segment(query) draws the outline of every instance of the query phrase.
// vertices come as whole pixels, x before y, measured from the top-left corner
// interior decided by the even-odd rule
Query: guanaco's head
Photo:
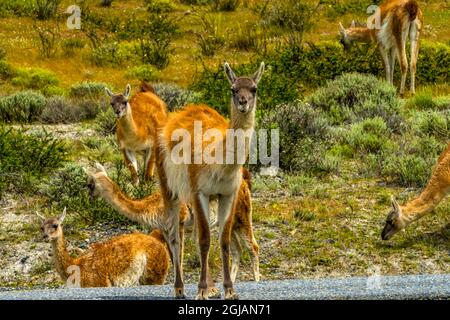
[[[107,173],[105,168],[100,164],[99,163],[95,163],[95,172],[89,172],[85,170],[89,178],[88,179],[88,185],[90,198],[93,199],[99,197],[104,189],[104,183],[102,183],[104,179],[108,179]]]
[[[233,71],[227,61],[224,65],[225,73],[231,85],[232,97],[232,108],[234,108],[240,113],[244,114],[252,111],[256,106],[257,87],[260,80],[264,72],[265,68],[264,62],[262,62],[258,70],[252,76],[246,77],[248,76],[237,77]]]
[[[353,20],[351,27],[349,28],[351,29],[345,29],[341,22],[339,22],[339,26],[340,42],[343,46],[346,52],[350,50],[353,45],[353,40],[352,42],[350,35],[349,37],[349,32],[351,32],[351,30],[355,25]]]
[[[37,212],[36,212],[38,216],[42,219],[41,228],[42,233],[45,240],[54,241],[55,241],[61,238],[63,234],[62,225],[63,222],[66,215],[66,208],[64,208],[62,215],[58,218],[46,218],[41,215]]]
[[[112,92],[107,88],[105,88],[105,90],[107,94],[110,98],[110,102],[111,106],[112,107],[117,119],[119,119],[124,116],[125,116],[129,107],[129,100],[131,89],[131,88],[130,84],[128,84],[124,92],[124,93],[115,94]]]
[[[396,200],[392,197],[391,202],[392,202],[392,206],[390,210],[386,219],[385,225],[383,230],[381,236],[383,240],[389,240],[391,237],[404,228],[404,223],[402,222],[401,215],[402,213],[400,205],[398,204]]]

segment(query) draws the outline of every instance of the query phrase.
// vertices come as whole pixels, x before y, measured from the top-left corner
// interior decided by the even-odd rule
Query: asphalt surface
[[[450,299],[450,273],[441,275],[380,276],[327,279],[299,280],[290,280],[251,282],[238,282],[235,286],[241,300],[269,300],[316,299]],[[162,286],[144,286],[128,288],[83,288],[13,291],[0,292],[0,300],[120,300],[149,300],[172,299],[173,288],[171,284]],[[196,285],[191,284],[186,286],[186,292],[188,299],[195,299]]]

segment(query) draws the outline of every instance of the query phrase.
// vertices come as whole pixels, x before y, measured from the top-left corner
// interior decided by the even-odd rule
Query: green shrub
[[[107,42],[93,49],[91,53],[91,60],[95,65],[100,66],[109,66],[118,67],[122,65],[123,63],[131,58],[132,54],[122,49],[118,42]]]
[[[115,133],[116,125],[116,117],[114,112],[111,108],[107,108],[99,113],[95,119],[95,129],[101,134],[106,136]]]
[[[33,1],[29,0],[5,0],[0,2],[0,17],[5,18],[3,17],[15,16],[19,17],[30,16],[34,16],[34,8]]]
[[[88,98],[93,99],[97,99],[104,96],[106,84],[105,83],[91,82],[83,82],[81,83],[75,84],[71,86],[69,93],[70,96],[75,98],[82,99],[86,99]]]
[[[421,42],[417,66],[417,84],[434,83],[450,83],[450,45],[438,42],[431,42],[426,40]]]
[[[181,3],[189,5],[204,5],[208,4],[212,2],[212,0],[180,0]]]
[[[169,110],[171,112],[179,108],[191,103],[199,103],[201,100],[200,95],[196,93],[182,88],[172,84],[159,83],[154,85],[155,90],[158,96],[166,103]]]
[[[12,78],[16,75],[16,71],[13,66],[10,65],[10,64],[3,60],[0,60],[0,79],[3,80],[8,80]]]
[[[345,74],[332,81],[329,81],[325,87],[320,88],[309,97],[309,101],[313,107],[323,110],[327,115],[331,123],[335,125],[360,121],[368,118],[381,117],[390,129],[394,132],[399,132],[402,122],[399,114],[401,103],[397,96],[395,87],[371,75],[351,74]]]
[[[156,69],[149,65],[142,65],[134,67],[127,71],[126,76],[129,78],[134,78],[143,81],[151,82],[156,80],[158,75]]]
[[[422,112],[415,112],[411,118],[412,126],[420,136],[432,136],[438,139],[445,141],[450,139],[450,113],[447,111],[440,112],[436,111],[426,111]]]
[[[90,199],[88,185],[88,177],[81,166],[72,163],[61,169],[51,178],[49,182],[44,188],[44,194],[47,196],[48,204],[61,210],[66,207],[77,214],[87,223],[94,223],[100,221],[110,221],[125,222],[129,223],[128,219],[119,213],[102,199]],[[113,170],[109,170],[109,175],[119,186],[125,192],[130,193],[132,197],[141,198],[151,193],[155,187],[151,184],[142,184],[135,188],[129,186],[130,178],[126,175],[128,174],[122,160],[115,162]]]
[[[259,128],[266,129],[279,129],[280,142],[279,145],[280,168],[290,172],[301,172],[305,174],[322,174],[337,169],[332,156],[326,158],[325,154],[333,139],[332,133],[328,121],[321,111],[313,109],[311,106],[298,101],[298,102],[277,106],[273,112],[265,114],[260,121]]]
[[[55,74],[47,70],[38,68],[31,68],[27,69],[18,69],[15,77],[11,81],[13,85],[18,86],[23,88],[39,90],[43,89],[49,86],[54,86],[59,84],[59,81]]]
[[[147,5],[147,9],[151,12],[160,14],[161,13],[167,13],[172,12],[175,10],[175,6],[172,1],[168,0],[144,0]]]
[[[431,90],[429,89],[424,89],[426,90],[421,90],[416,93],[413,97],[408,100],[407,104],[409,107],[421,110],[434,109],[436,108],[436,104],[433,100],[433,94]]]
[[[36,191],[37,182],[51,171],[61,165],[65,160],[67,156],[67,152],[64,144],[60,141],[51,137],[51,135],[45,132],[38,134],[32,134],[22,129],[17,130],[0,125],[0,199],[5,191],[27,192]]]
[[[71,39],[66,39],[61,42],[61,46],[65,57],[72,57],[75,55],[75,51],[84,48],[85,44],[81,39],[75,38],[69,38]]]
[[[374,118],[366,119],[359,123],[352,124],[348,133],[345,138],[348,145],[354,150],[360,152],[364,154],[371,153],[377,153],[385,149],[388,142],[389,132],[386,124],[383,119],[379,117]]]
[[[59,4],[61,3],[61,0],[35,0],[35,12],[36,18],[42,20],[46,20],[51,18],[55,16],[57,12]]]
[[[24,91],[12,95],[0,98],[0,121],[7,122],[31,122],[37,120],[41,114],[46,104],[46,99],[43,95],[33,91]]]
[[[6,56],[6,52],[4,48],[2,47],[0,47],[0,60],[3,60]]]

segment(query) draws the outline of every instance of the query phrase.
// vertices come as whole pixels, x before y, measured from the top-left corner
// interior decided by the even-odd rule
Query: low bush
[[[106,66],[119,67],[126,61],[132,58],[132,53],[127,51],[123,49],[118,42],[106,42],[93,49],[91,53],[91,59],[92,63],[98,66]]]
[[[25,16],[30,17],[34,15],[34,5],[32,1],[28,0],[7,0],[3,1],[0,1],[0,17],[4,18],[12,16],[23,17]]]
[[[55,86],[59,84],[59,81],[55,74],[50,71],[44,69],[36,68],[31,68],[27,69],[18,69],[16,72],[16,76],[11,79],[12,85],[18,86],[22,88],[39,90],[44,89],[49,86]]]
[[[114,0],[101,0],[100,3],[101,6],[106,7],[110,7],[113,1]]]
[[[334,125],[357,122],[368,118],[381,117],[390,129],[394,132],[399,132],[402,122],[399,114],[401,103],[397,96],[395,87],[371,75],[351,74],[345,74],[332,81],[330,81],[323,87],[314,92],[308,99],[313,107],[323,110],[329,118],[330,122]]]
[[[0,79],[3,80],[9,80],[16,76],[16,71],[14,67],[5,61],[4,60],[0,60]]]
[[[75,54],[76,50],[80,50],[85,47],[85,43],[81,39],[75,38],[69,38],[71,39],[66,39],[61,42],[61,47],[63,51],[63,55],[66,57],[73,57]]]
[[[7,122],[32,122],[38,119],[46,105],[46,98],[42,94],[32,91],[24,91],[12,95],[0,98],[0,121]]]
[[[383,119],[379,117],[366,119],[356,124],[352,124],[345,138],[347,144],[354,150],[353,152],[355,155],[358,151],[364,155],[370,153],[378,153],[386,149],[389,139],[390,134],[386,124]]]
[[[36,188],[40,179],[56,168],[60,167],[67,157],[67,151],[65,145],[60,141],[51,137],[51,135],[45,132],[38,134],[33,134],[21,129],[17,130],[0,125],[0,199],[5,191],[15,191],[19,193],[37,191]]]
[[[211,57],[215,55],[217,51],[224,47],[225,43],[225,37],[220,33],[221,21],[221,17],[214,15],[210,13],[202,13],[196,17],[198,25],[201,26],[201,30],[195,33],[196,38],[196,42],[200,50],[202,55],[207,57]]]
[[[160,14],[161,13],[167,13],[171,12],[175,10],[175,6],[173,2],[170,0],[144,0],[147,5],[147,10],[151,12]]]
[[[89,99],[73,100],[69,100],[61,96],[54,96],[46,100],[48,101],[40,116],[39,120],[44,123],[72,123],[95,118],[105,107],[94,101]]]
[[[105,87],[108,86],[104,83],[94,82],[81,82],[83,83],[78,83],[71,86],[69,93],[70,96],[75,98],[82,99],[97,99],[104,96],[105,92]]]
[[[200,95],[194,92],[182,88],[172,84],[159,83],[154,85],[155,90],[158,96],[166,103],[169,110],[171,112],[179,108],[191,103],[199,103],[201,100]]]

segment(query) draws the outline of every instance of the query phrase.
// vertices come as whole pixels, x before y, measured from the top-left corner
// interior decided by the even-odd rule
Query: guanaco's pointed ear
[[[342,36],[346,36],[346,31],[341,22],[339,22],[339,31]]]
[[[64,220],[66,215],[67,210],[66,212],[66,208],[65,206],[62,214],[58,220],[60,221],[61,224]]]
[[[112,91],[106,87],[105,86],[105,91],[108,96],[111,97],[114,95]]]
[[[255,83],[258,84],[261,79],[262,76],[265,70],[265,66],[264,62],[261,62],[259,69],[256,71],[252,78]]]
[[[230,84],[233,84],[237,78],[235,74],[228,63],[229,62],[225,62],[224,65],[224,70],[228,80],[229,80]]]
[[[102,172],[106,174],[107,174],[106,170],[103,165],[99,164],[101,163],[96,162],[95,165],[95,167],[98,172]]]
[[[396,200],[395,200],[394,196],[391,196],[391,203],[393,208],[396,213],[399,213],[400,211],[400,206]]]
[[[131,87],[130,84],[127,84],[124,94],[124,97],[128,99],[130,95],[131,91]]]

